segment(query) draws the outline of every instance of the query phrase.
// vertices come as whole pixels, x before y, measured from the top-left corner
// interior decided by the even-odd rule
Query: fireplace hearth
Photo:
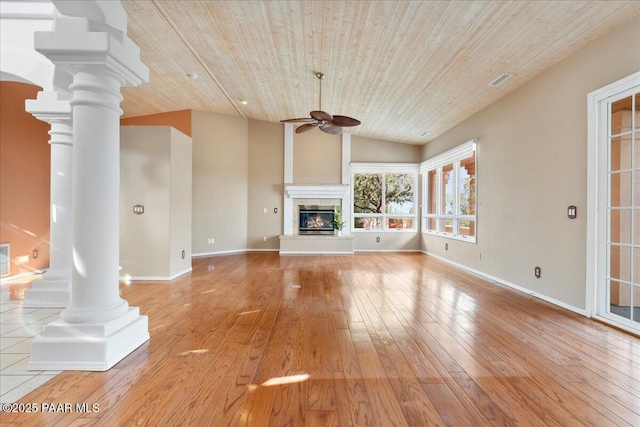
[[[333,229],[334,211],[334,207],[322,206],[304,206],[302,204],[299,208],[299,234],[304,235],[330,235],[334,233]]]

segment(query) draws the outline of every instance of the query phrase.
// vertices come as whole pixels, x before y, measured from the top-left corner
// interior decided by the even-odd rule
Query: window
[[[353,210],[352,215],[353,221],[352,230],[357,231],[371,230],[382,231],[416,231],[416,216],[415,185],[417,178],[417,164],[352,164],[353,199]]]
[[[423,197],[423,232],[432,234],[436,234],[472,242],[476,242],[476,141],[475,139],[420,164],[420,171],[422,175],[424,192]]]

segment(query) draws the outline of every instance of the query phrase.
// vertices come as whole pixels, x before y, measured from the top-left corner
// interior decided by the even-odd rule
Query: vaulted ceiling
[[[348,130],[353,134],[405,143],[422,144],[436,137],[513,90],[592,40],[640,13],[640,1],[226,1],[189,1],[138,0],[122,2],[129,16],[129,36],[141,47],[142,59],[151,69],[150,82],[139,87],[124,89],[123,109],[126,117],[186,109],[196,109],[274,122],[293,117],[308,117],[310,111],[318,109],[319,87],[314,72],[326,73],[322,89],[322,109],[330,113],[350,116],[362,120],[362,125]],[[489,83],[504,73],[514,74],[499,87],[490,87]],[[198,79],[190,79],[187,74],[198,74]]]

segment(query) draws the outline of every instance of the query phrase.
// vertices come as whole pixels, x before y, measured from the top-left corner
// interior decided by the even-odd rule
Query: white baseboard
[[[28,272],[21,273],[10,276],[4,277],[0,279],[0,285],[11,283],[12,281],[20,279],[34,275],[43,274],[49,270],[47,269],[43,269],[41,270],[36,270]]]
[[[353,252],[347,251],[279,251],[279,255],[353,255]]]
[[[550,303],[571,311],[584,316],[587,317],[587,313],[585,309],[578,308],[558,300],[504,280],[480,271],[431,253],[424,251],[420,251],[427,255],[443,261],[471,273],[490,280],[504,285],[519,291],[543,300]]]
[[[277,252],[280,250],[278,249],[246,249],[246,252]]]
[[[182,271],[171,276],[138,276],[124,277],[120,277],[120,280],[141,281],[170,281],[175,279],[179,277],[192,271],[191,267]]]
[[[418,249],[374,249],[354,249],[354,252],[359,253],[421,253],[422,251]]]
[[[247,252],[247,249],[238,249],[240,250],[236,250],[220,251],[212,252],[196,253],[192,254],[192,258],[208,257],[213,255],[234,254],[243,253]]]

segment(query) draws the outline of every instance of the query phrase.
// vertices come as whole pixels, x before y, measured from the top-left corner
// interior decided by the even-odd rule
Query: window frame
[[[422,222],[421,233],[428,234],[477,244],[477,231],[478,181],[477,176],[478,166],[477,137],[430,159],[423,161],[420,165],[420,171],[422,187],[422,205],[421,218]],[[474,215],[460,215],[460,194],[459,177],[461,166],[461,161],[468,158],[474,155],[475,171],[475,184]],[[453,165],[450,179],[454,182],[454,209],[453,214],[443,214],[443,187],[443,167]],[[428,174],[435,170],[435,192],[433,196],[436,200],[436,213],[427,213],[431,202],[429,195],[429,189],[432,184]],[[459,233],[460,221],[475,221],[475,232],[473,236],[466,236]],[[452,232],[445,232],[444,227],[445,221],[452,220]],[[429,230],[429,219],[436,219],[436,230]]]
[[[417,233],[420,229],[418,224],[419,218],[418,194],[419,174],[419,165],[416,163],[351,163],[351,193],[350,226],[351,232],[361,233],[382,232],[400,233],[405,232]],[[412,214],[390,214],[386,213],[386,174],[405,174],[413,176],[413,195],[412,200],[414,213]],[[380,174],[382,186],[382,213],[354,213],[354,206],[355,174]],[[355,218],[381,218],[381,228],[371,229],[355,228]],[[412,228],[387,228],[387,218],[412,218]]]

